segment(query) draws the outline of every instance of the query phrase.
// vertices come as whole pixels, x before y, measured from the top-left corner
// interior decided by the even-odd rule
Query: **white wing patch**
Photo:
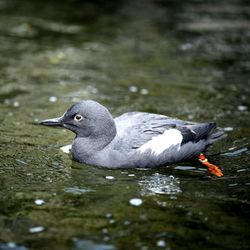
[[[149,141],[138,148],[138,152],[139,150],[141,154],[148,150],[151,150],[155,155],[159,155],[160,154],[164,151],[172,146],[179,145],[179,147],[183,139],[183,137],[180,131],[176,129],[171,129],[167,130],[162,134],[154,137]]]

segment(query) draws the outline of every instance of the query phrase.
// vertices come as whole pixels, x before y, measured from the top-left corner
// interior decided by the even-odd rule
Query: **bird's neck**
[[[72,147],[72,153],[74,158],[79,161],[83,161],[83,159],[86,159],[90,157],[94,154],[102,150],[109,144],[112,142],[116,135],[116,129],[115,124],[110,124],[110,126],[108,127],[103,127],[102,132],[97,134],[91,135],[87,137],[76,136],[73,142]],[[77,159],[80,157],[82,159]]]

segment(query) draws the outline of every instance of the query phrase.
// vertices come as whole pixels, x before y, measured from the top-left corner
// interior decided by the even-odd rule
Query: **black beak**
[[[40,122],[41,125],[52,126],[62,126],[62,117],[58,117],[58,118],[47,119]]]

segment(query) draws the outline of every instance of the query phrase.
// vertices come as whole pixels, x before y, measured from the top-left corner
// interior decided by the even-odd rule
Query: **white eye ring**
[[[74,118],[74,120],[78,122],[82,120],[83,118],[83,116],[79,114],[76,114]]]

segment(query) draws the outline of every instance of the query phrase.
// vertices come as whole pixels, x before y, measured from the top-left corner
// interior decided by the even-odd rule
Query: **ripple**
[[[69,188],[65,188],[64,191],[68,193],[72,193],[73,194],[78,195],[91,192],[95,192],[95,190],[82,188],[76,187],[67,187]]]
[[[88,249],[97,250],[115,250],[115,247],[113,245],[103,244],[99,244],[92,242],[94,241],[88,240],[81,240],[74,238],[76,239],[73,239],[75,247],[74,246],[74,250],[90,250]]]
[[[145,178],[139,182],[140,186],[143,187],[141,191],[142,195],[149,195],[160,194],[173,195],[178,194],[182,192],[179,185],[180,183],[179,179],[171,175],[170,176],[166,176],[158,173],[156,173],[151,176]]]
[[[9,243],[1,244],[0,245],[0,250],[27,250],[29,249],[23,246],[17,245],[16,243],[12,242],[7,242]]]
[[[248,150],[248,148],[246,147],[239,149],[229,152],[224,153],[221,155],[233,157],[238,156],[239,156],[243,153],[247,152]]]
[[[173,169],[180,170],[185,170],[183,171],[191,170],[195,170],[198,168],[191,166],[177,166]]]

